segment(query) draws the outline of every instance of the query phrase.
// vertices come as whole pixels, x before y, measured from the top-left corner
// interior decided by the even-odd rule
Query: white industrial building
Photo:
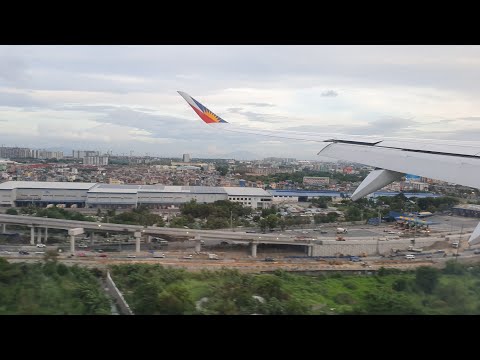
[[[122,185],[91,183],[67,182],[44,182],[10,181],[0,184],[0,206],[24,206],[31,205],[46,206],[50,204],[65,204],[67,207],[74,204],[78,207],[101,208],[132,208],[142,205],[146,205],[152,208],[162,208],[172,206],[178,206],[193,199],[200,203],[212,203],[218,200],[228,200],[258,209],[270,207],[272,196],[266,191],[259,188],[231,187],[181,186],[149,185]]]
[[[260,188],[240,187],[223,187],[227,194],[230,201],[243,204],[245,206],[249,206],[255,209],[261,209],[269,207],[272,202],[272,196],[266,191]]]
[[[0,206],[24,206],[33,204],[41,206],[45,206],[49,204],[64,204],[68,205],[75,204],[78,206],[84,206],[87,196],[87,191],[96,184],[94,183],[64,182],[42,182],[20,181],[9,181],[4,183],[0,183]]]

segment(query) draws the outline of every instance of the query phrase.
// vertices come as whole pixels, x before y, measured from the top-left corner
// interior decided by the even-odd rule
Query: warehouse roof
[[[49,182],[27,181],[9,181],[4,183],[0,183],[0,190],[9,190],[21,188],[28,189],[58,189],[81,190],[87,190],[91,188],[97,184],[95,183],[67,182]]]
[[[140,186],[141,185],[126,185],[106,184],[97,184],[97,185],[90,189],[88,193],[122,193],[135,194],[137,193]]]
[[[271,197],[271,196],[268,192],[261,188],[245,187],[223,187],[229,196],[260,196]]]

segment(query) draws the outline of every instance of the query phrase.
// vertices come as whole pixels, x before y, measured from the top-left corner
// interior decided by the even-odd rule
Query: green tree
[[[6,214],[11,215],[18,215],[18,211],[17,210],[13,208],[10,208],[6,210]]]
[[[443,273],[445,274],[456,275],[460,275],[464,274],[465,270],[464,266],[460,263],[458,263],[454,260],[448,260],[446,263],[444,270],[443,268]]]
[[[225,176],[228,173],[229,169],[228,165],[216,165],[216,171],[218,171],[219,172],[221,176]]]
[[[264,218],[262,218],[258,223],[260,228],[262,232],[265,232],[268,227],[268,223],[266,219]]]
[[[278,221],[278,217],[276,215],[272,214],[271,214],[266,217],[266,221],[269,228],[270,229],[274,229],[277,225]]]
[[[44,261],[46,262],[53,261],[51,262],[56,262],[59,254],[58,253],[57,251],[53,250],[47,250],[44,255],[43,258]]]
[[[416,269],[415,283],[418,287],[426,293],[431,294],[437,285],[439,277],[439,271],[433,267],[422,266]]]
[[[421,314],[422,312],[420,308],[414,304],[412,300],[403,293],[388,291],[379,291],[375,292],[370,292],[365,295],[362,303],[354,307],[352,313],[355,314],[382,315],[406,315]]]

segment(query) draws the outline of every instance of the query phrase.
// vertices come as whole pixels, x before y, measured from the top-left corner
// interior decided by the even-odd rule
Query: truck
[[[423,248],[414,248],[413,246],[409,246],[407,250],[409,251],[416,252],[422,252],[423,250]]]
[[[217,254],[209,253],[208,255],[208,259],[213,260],[218,260],[219,258]]]
[[[344,228],[337,228],[336,231],[337,234],[342,233],[348,233],[348,230]]]

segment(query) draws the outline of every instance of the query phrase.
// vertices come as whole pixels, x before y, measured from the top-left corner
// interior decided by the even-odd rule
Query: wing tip
[[[192,97],[186,93],[182,91],[177,91],[186,101],[203,121],[208,124],[217,123],[229,123],[211,111],[199,102]]]

